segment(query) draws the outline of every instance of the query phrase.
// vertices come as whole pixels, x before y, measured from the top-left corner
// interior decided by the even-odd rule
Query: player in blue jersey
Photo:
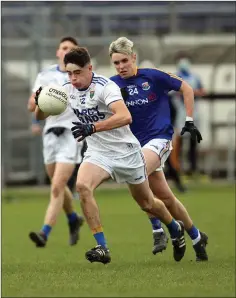
[[[185,124],[181,132],[181,136],[186,132],[190,133],[192,139],[196,139],[199,143],[202,139],[201,134],[195,126],[193,120],[194,97],[192,88],[184,81],[176,76],[157,69],[138,69],[136,63],[136,55],[133,50],[133,42],[125,37],[121,37],[111,43],[109,50],[109,54],[118,74],[110,78],[121,88],[123,97],[128,108],[131,113],[133,121],[130,125],[131,130],[140,142],[145,157],[150,186],[155,196],[163,201],[174,218],[184,221],[185,228],[192,240],[194,249],[196,253],[196,261],[202,261],[208,259],[206,248],[208,238],[205,233],[200,232],[194,225],[186,209],[183,205],[173,194],[168,185],[162,170],[165,162],[169,155],[172,149],[172,141],[173,129],[171,122],[168,94],[170,90],[180,91],[183,95],[187,115]],[[153,254],[156,249],[158,253],[166,244],[166,237],[161,225],[160,221],[149,214],[149,216],[153,229],[154,243]]]

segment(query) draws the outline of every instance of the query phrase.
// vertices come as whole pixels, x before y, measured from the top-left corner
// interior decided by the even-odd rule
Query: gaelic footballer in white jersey
[[[73,193],[75,184],[73,172],[77,175],[76,163],[80,163],[81,159],[81,153],[78,149],[82,146],[76,142],[71,133],[71,120],[74,116],[69,108],[58,116],[49,117],[46,122],[43,132],[43,153],[46,173],[50,179],[50,199],[45,214],[42,228],[39,232],[31,231],[29,235],[30,240],[38,247],[45,247],[53,227],[56,223],[58,217],[62,209],[63,209],[68,220],[69,234],[69,245],[74,245],[78,242],[80,227],[83,222],[83,218],[78,215],[73,205]],[[41,88],[50,85],[56,86],[64,84],[68,77],[67,73],[65,69],[64,60],[65,55],[78,45],[76,39],[70,36],[65,36],[59,42],[56,54],[58,65],[52,65],[40,73],[37,78],[33,89],[33,93],[28,102],[28,110],[34,113],[36,120],[44,120],[48,117],[48,113],[43,117],[39,117],[40,110],[38,106],[38,101],[40,93],[43,89]],[[36,123],[37,127],[40,124]]]
[[[80,122],[85,124],[89,123],[93,123],[104,120],[112,116],[112,112],[109,105],[115,101],[122,100],[122,96],[119,87],[109,79],[103,76],[93,73],[91,84],[86,90],[81,90],[77,89],[68,81],[64,86],[68,90],[69,98],[69,104]],[[140,145],[138,141],[131,131],[129,125],[127,125],[114,129],[95,133],[90,136],[86,137],[87,145],[88,145],[87,154],[89,154],[95,151],[106,155],[107,156],[115,156],[118,154],[122,157],[132,154],[140,150]]]
[[[141,151],[141,147],[138,141],[131,131],[129,125],[126,125],[121,127],[109,130],[97,132],[85,138],[88,146],[83,159],[84,162],[89,162],[98,166],[108,172],[112,179],[119,183],[125,183],[138,184],[142,182],[147,178],[146,173],[145,162]],[[100,75],[93,73],[91,84],[84,90],[79,90],[76,88],[69,82],[64,85],[68,91],[69,99],[69,104],[78,118],[79,122],[86,124],[92,124],[110,118],[113,114],[109,106],[112,103],[116,101],[123,100],[119,87],[109,79]]]
[[[43,152],[45,164],[49,164],[57,162],[65,162],[78,164],[82,161],[81,152],[83,143],[75,142],[70,130],[72,126],[72,122],[77,120],[76,116],[69,106],[62,114],[54,116],[50,116],[46,118],[44,127],[43,132],[43,144],[44,148]],[[60,86],[68,81],[68,76],[67,72],[63,72],[59,69],[59,65],[54,64],[48,67],[38,74],[32,90],[35,93],[40,87],[44,87],[53,84]],[[51,133],[47,133],[50,129],[56,127],[60,127],[66,129],[61,137],[59,138]]]

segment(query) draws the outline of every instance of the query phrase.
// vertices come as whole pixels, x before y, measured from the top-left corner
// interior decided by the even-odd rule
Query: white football
[[[58,115],[62,113],[66,110],[67,107],[68,95],[66,90],[64,86],[50,85],[43,88],[38,98],[38,105],[41,111],[42,111],[51,115]]]

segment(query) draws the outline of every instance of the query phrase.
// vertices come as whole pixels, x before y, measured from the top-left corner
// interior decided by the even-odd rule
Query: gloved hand
[[[38,98],[42,90],[42,87],[41,87],[36,91],[35,98],[35,103],[38,107]]]
[[[84,124],[80,122],[72,122],[74,125],[71,129],[73,135],[75,139],[79,142],[81,141],[88,136],[89,136],[96,132],[96,128],[95,128],[94,124]]]
[[[181,137],[185,132],[189,132],[191,136],[191,138],[194,142],[196,139],[199,144],[202,139],[201,133],[199,131],[196,126],[195,126],[193,121],[186,121],[184,127],[183,126],[181,133]]]

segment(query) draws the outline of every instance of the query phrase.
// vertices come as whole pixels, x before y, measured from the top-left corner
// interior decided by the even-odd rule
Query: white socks
[[[153,230],[153,233],[157,233],[158,232],[159,233],[164,232],[163,228],[159,228],[161,229]]]

